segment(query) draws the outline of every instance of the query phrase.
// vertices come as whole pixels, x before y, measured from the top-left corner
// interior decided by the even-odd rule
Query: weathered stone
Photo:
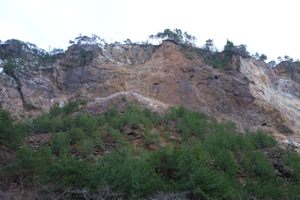
[[[184,54],[185,49],[176,43],[167,41],[158,46],[130,44],[98,45],[94,44],[72,45],[57,61],[50,65],[40,66],[33,68],[28,67],[15,69],[15,77],[12,78],[0,73],[0,96],[1,107],[9,110],[17,116],[21,116],[32,112],[26,105],[30,105],[38,112],[48,110],[53,103],[65,103],[71,99],[86,99],[88,103],[85,109],[94,114],[100,113],[115,105],[121,109],[129,102],[136,102],[157,111],[164,111],[171,106],[183,106],[191,110],[204,112],[210,116],[222,121],[232,121],[236,122],[240,130],[248,129],[252,130],[263,129],[272,132],[281,139],[287,139],[300,140],[300,128],[299,71],[295,64],[290,66],[280,65],[274,69],[269,67],[262,61],[233,57],[232,68],[225,70],[216,69],[206,64],[200,55],[189,57]]]

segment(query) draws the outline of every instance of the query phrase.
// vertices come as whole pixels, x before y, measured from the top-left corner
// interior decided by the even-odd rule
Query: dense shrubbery
[[[128,107],[123,113],[114,109],[99,116],[92,116],[81,113],[74,113],[77,107],[69,105],[72,109],[54,107],[48,114],[44,114],[32,122],[31,127],[33,131],[37,133],[45,131],[52,135],[49,142],[36,148],[26,145],[22,146],[17,150],[16,155],[1,171],[1,182],[5,184],[12,182],[37,187],[41,185],[51,191],[60,194],[62,198],[77,199],[86,195],[99,194],[107,188],[114,194],[126,199],[139,199],[163,192],[172,194],[178,192],[191,199],[297,199],[300,194],[300,158],[297,154],[280,149],[273,138],[262,132],[242,134],[237,133],[232,123],[222,124],[210,119],[204,114],[188,111],[183,108],[172,109],[166,116],[160,116],[148,110],[133,106]],[[1,115],[1,132],[10,136],[16,125],[4,111]],[[284,176],[282,170],[276,169],[273,158],[267,152],[279,152],[279,159],[286,167],[288,176]],[[1,136],[1,143],[6,144],[12,140]],[[149,145],[157,146],[149,149]]]
[[[9,147],[16,148],[16,147],[20,142],[24,135],[23,132],[25,130],[23,130],[21,125],[17,123],[15,123],[10,115],[7,111],[0,110],[0,144],[6,145]]]

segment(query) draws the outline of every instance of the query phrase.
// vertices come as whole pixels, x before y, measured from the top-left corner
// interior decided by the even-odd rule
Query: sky
[[[85,35],[96,34],[108,42],[123,41],[128,38],[134,41],[146,41],[149,35],[162,31],[167,28],[173,29],[178,28],[197,37],[197,46],[203,46],[207,39],[212,39],[220,51],[228,39],[236,45],[243,44],[247,45],[248,50],[252,55],[256,52],[266,54],[269,59],[275,59],[279,56],[283,57],[287,55],[295,59],[300,59],[300,32],[299,23],[300,15],[299,8],[300,2],[295,0],[171,0],[56,0],[0,0],[0,40],[4,41],[11,38],[33,43],[46,50],[57,48],[66,49],[70,41],[80,34]]]

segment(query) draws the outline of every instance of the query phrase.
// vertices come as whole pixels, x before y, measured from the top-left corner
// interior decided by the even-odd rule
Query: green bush
[[[265,155],[261,152],[254,151],[252,152],[246,152],[243,156],[241,160],[241,163],[243,168],[248,175],[255,177],[259,177],[265,180],[269,180],[276,177],[275,176],[276,174],[274,169],[272,165]]]
[[[97,163],[97,171],[99,176],[102,180],[99,182],[106,182],[116,190],[124,193],[129,196],[144,196],[160,189],[162,189],[162,182],[159,176],[156,174],[154,169],[149,166],[147,162],[142,159],[138,159],[134,157],[130,154],[124,153],[126,154],[120,153],[115,152],[110,155],[104,157],[102,161]]]
[[[239,167],[236,160],[235,156],[231,151],[224,149],[220,149],[218,150],[213,152],[213,151],[211,152],[213,156],[214,163],[216,166],[218,170],[222,170],[232,176],[235,176],[239,171]]]
[[[3,110],[0,110],[0,144],[6,145],[7,146],[11,148],[15,148],[20,144],[21,140],[24,136],[24,131],[20,125],[15,123],[14,121],[8,112]]]
[[[88,134],[92,135],[96,130],[98,125],[97,120],[93,117],[87,114],[81,114],[77,115],[74,121],[74,126],[75,126],[82,129],[86,134]]]
[[[43,114],[33,120],[33,131],[37,133],[43,133],[54,132],[63,131],[68,127],[66,123],[63,122],[66,122],[68,118],[64,118],[61,116],[56,116],[52,118],[47,114]]]
[[[27,146],[24,146],[17,151],[16,154],[15,158],[9,162],[7,166],[4,167],[3,174],[6,178],[5,181],[13,180],[18,181],[24,181],[28,183],[32,183],[34,180],[39,181],[41,180],[42,176],[43,176],[47,173],[49,168],[51,167],[52,161],[51,151],[49,148],[45,147],[42,148],[38,151],[34,151],[31,147]]]
[[[16,67],[16,63],[13,61],[11,60],[5,64],[3,68],[4,72],[9,76],[14,77],[14,70]]]
[[[149,130],[151,126],[152,126],[154,122],[157,122],[158,116],[151,114],[151,112],[147,109],[143,109],[136,106],[129,106],[125,113],[123,113],[121,118],[122,118],[123,125],[126,125],[133,128],[144,128],[147,130]]]
[[[50,119],[51,118],[61,115],[63,111],[62,108],[60,108],[58,103],[54,104],[50,109],[49,114]]]
[[[272,137],[266,133],[259,131],[255,132],[257,133],[252,133],[248,134],[248,136],[252,141],[256,148],[268,148],[276,146],[277,144],[276,140]]]
[[[92,139],[88,138],[81,140],[77,145],[77,149],[78,149],[81,155],[85,156],[90,155],[94,153],[94,143]]]
[[[246,194],[247,199],[270,199],[274,200],[291,199],[297,199],[297,196],[294,196],[295,194],[299,194],[299,191],[295,192],[294,191],[292,196],[294,197],[291,198],[287,197],[291,194],[287,191],[287,187],[284,182],[283,182],[279,179],[272,179],[272,181],[268,180],[262,180],[258,178],[254,180],[252,179],[247,180],[246,188],[245,189],[247,193]]]
[[[43,113],[33,120],[32,127],[33,132],[38,133],[44,133],[53,132],[66,131],[70,129],[73,126],[74,120],[72,116],[69,115],[76,110],[80,104],[80,102],[75,101],[77,102],[71,102],[67,104],[63,108],[59,108],[57,104],[51,107],[49,113]]]
[[[69,102],[62,108],[62,112],[66,115],[68,115],[74,112],[78,109],[80,105],[84,103],[85,102],[75,101],[71,101]]]
[[[293,181],[294,181],[299,184],[300,182],[300,157],[297,153],[293,152],[288,152],[283,155],[283,159],[287,165],[291,168],[291,172]]]
[[[53,163],[53,164],[49,170],[47,180],[48,178],[48,182],[51,182],[56,188],[57,189],[61,190],[69,188],[77,189],[80,188],[91,188],[92,185],[91,185],[93,178],[92,170],[92,166],[90,166],[83,160],[73,157],[68,157],[64,158],[56,158]]]
[[[80,128],[72,127],[74,128],[71,128],[68,132],[68,138],[69,138],[71,143],[75,143],[84,139],[86,135],[84,131]]]
[[[171,112],[164,118],[168,121],[172,121],[176,123],[176,127],[178,131],[182,133],[182,136],[186,139],[193,135],[202,137],[208,129],[207,116],[201,113],[193,112],[191,112],[187,110],[182,107],[181,107],[177,109],[172,109]]]
[[[69,144],[70,142],[65,133],[57,133],[55,134],[54,134],[51,141],[51,145],[52,153],[58,156],[67,154],[69,150]]]
[[[146,145],[156,144],[160,144],[160,137],[159,133],[155,132],[145,132],[147,133],[143,134],[144,138],[144,141]]]

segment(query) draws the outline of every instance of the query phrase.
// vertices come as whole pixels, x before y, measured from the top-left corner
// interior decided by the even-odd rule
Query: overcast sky
[[[4,41],[8,39],[14,38],[33,43],[46,50],[53,48],[67,48],[69,40],[74,38],[80,34],[87,35],[96,34],[108,42],[123,41],[128,38],[134,41],[145,41],[149,35],[154,34],[167,28],[179,28],[197,37],[197,46],[202,46],[208,38],[212,38],[220,50],[228,39],[236,44],[246,44],[251,53],[257,52],[266,54],[268,58],[275,59],[280,56],[288,55],[296,59],[300,57],[300,31],[299,24],[300,14],[299,10],[300,4],[299,0],[178,0],[80,0],[0,0],[0,40]]]

